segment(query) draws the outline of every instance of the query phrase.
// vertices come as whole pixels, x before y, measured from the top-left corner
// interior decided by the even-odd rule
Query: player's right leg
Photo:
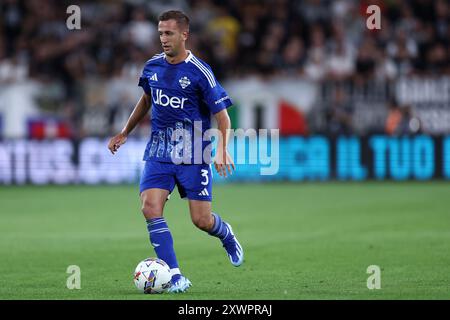
[[[181,275],[174,249],[172,236],[167,224],[163,216],[163,209],[170,193],[173,189],[175,184],[171,169],[171,164],[147,161],[144,171],[141,177],[140,189],[141,193],[142,212],[146,220],[150,241],[158,258],[162,259],[168,264],[171,269],[172,277],[172,286],[169,291],[174,292],[183,292],[192,285],[185,277]]]

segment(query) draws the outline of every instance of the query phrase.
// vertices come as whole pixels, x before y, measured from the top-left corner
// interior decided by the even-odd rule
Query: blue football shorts
[[[140,193],[147,189],[156,188],[168,190],[171,194],[176,184],[181,198],[186,198],[191,200],[212,201],[212,170],[210,164],[176,164],[169,162],[162,162],[151,160],[147,160],[140,179]]]

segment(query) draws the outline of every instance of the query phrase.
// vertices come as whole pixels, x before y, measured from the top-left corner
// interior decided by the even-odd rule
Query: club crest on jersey
[[[191,84],[190,80],[185,76],[183,77],[179,80],[179,82],[180,84],[183,89],[184,89],[189,85]]]

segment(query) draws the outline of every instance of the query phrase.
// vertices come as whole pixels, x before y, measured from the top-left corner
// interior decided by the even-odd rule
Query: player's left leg
[[[210,235],[220,239],[226,251],[231,263],[235,266],[239,266],[243,263],[244,255],[243,249],[241,245],[234,234],[230,224],[222,220],[222,219],[218,214],[211,211],[211,202],[207,201],[189,199],[189,207],[192,221],[198,228],[206,232]]]
[[[176,180],[181,197],[187,197],[189,200],[189,206],[192,222],[200,229],[215,237],[219,238],[227,252],[229,259],[234,266],[238,266],[242,264],[244,257],[244,253],[242,247],[235,236],[229,223],[224,222],[217,213],[213,213],[211,209],[212,193],[212,173],[211,166],[206,164],[189,165],[178,166]]]

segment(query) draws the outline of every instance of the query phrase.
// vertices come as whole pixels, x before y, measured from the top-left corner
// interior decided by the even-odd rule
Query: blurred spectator
[[[324,32],[321,26],[316,25],[312,27],[310,40],[308,54],[308,58],[306,62],[305,69],[305,74],[312,79],[318,81],[323,80],[327,71],[326,66],[326,58],[325,37]]]
[[[387,51],[389,55],[394,61],[400,74],[411,74],[413,67],[413,61],[417,55],[417,43],[413,38],[408,36],[405,30],[399,29],[395,38],[389,43],[387,47]]]
[[[441,43],[435,43],[427,52],[427,53],[426,59],[427,71],[433,73],[433,74],[438,73],[445,70],[448,64],[447,54],[445,45]]]
[[[3,33],[5,36],[4,50],[5,54],[9,55],[13,50],[15,40],[19,37],[22,28],[22,24],[24,20],[24,9],[22,3],[17,0],[8,0],[0,2],[0,13],[1,17],[0,22],[0,32],[3,28]]]
[[[339,81],[349,78],[353,74],[355,66],[354,55],[354,50],[353,46],[350,41],[346,40],[344,26],[336,21],[333,25],[333,36],[331,42],[331,48],[330,53],[327,59],[327,68],[328,78]]]
[[[327,71],[326,67],[325,58],[324,54],[319,51],[314,51],[310,52],[307,60],[305,66],[305,73],[307,77],[315,81],[320,81],[324,79]]]
[[[240,30],[240,24],[238,20],[229,14],[225,7],[219,7],[214,11],[216,12],[215,17],[211,19],[207,26],[207,30],[211,37],[211,38],[215,40],[217,55],[224,56],[224,61],[226,61],[229,57],[233,57],[237,52],[237,36]]]
[[[295,37],[290,38],[285,46],[282,51],[281,56],[277,58],[277,71],[284,75],[296,76],[302,74],[302,68],[305,62],[304,44],[301,38],[297,36],[293,36]]]
[[[355,63],[356,67],[356,72],[355,76],[360,78],[367,79],[373,77],[375,71],[377,58],[377,48],[375,43],[372,38],[365,38],[362,43],[357,54]]]
[[[401,108],[402,113],[402,117],[396,133],[399,135],[410,135],[417,134],[421,133],[422,129],[422,127],[420,119],[415,115],[411,106],[407,105],[406,105]]]
[[[9,58],[6,57],[6,49],[4,43],[0,37],[0,84],[3,85],[13,83],[21,82],[25,81],[28,75],[28,65],[24,59],[20,59],[19,55],[12,56]]]
[[[150,22],[143,8],[138,7],[133,10],[132,15],[132,20],[128,24],[127,31],[131,39],[133,44],[139,48],[145,49],[148,48],[153,48],[156,42],[158,33],[156,26],[154,22]]]
[[[190,17],[190,30],[192,34],[194,34],[206,29],[208,23],[214,18],[215,14],[214,5],[211,1],[207,0],[196,0],[191,2]]]
[[[380,81],[389,81],[395,79],[397,76],[397,69],[395,64],[392,59],[388,56],[386,52],[382,51],[378,52],[377,60],[375,74],[376,79]]]
[[[408,135],[417,134],[422,131],[422,125],[420,119],[416,116],[415,116],[411,106],[407,105],[400,107],[396,102],[390,102],[389,109],[385,125],[385,130],[386,134],[391,135]]]
[[[329,19],[331,12],[329,7],[327,1],[321,0],[303,0],[297,2],[297,8],[302,18],[310,24],[317,24],[315,23],[323,24],[330,20]]]
[[[398,105],[395,101],[391,101],[388,106],[389,107],[388,112],[386,119],[385,126],[385,133],[389,135],[393,135],[398,132],[400,124],[402,120],[403,115]]]
[[[434,26],[436,30],[436,34],[438,39],[442,41],[448,41],[448,30],[450,26],[450,22],[449,15],[450,7],[448,2],[444,0],[438,0],[434,2],[435,17],[434,20]]]
[[[327,129],[329,134],[334,135],[338,135],[342,134],[347,135],[353,134],[353,107],[349,101],[343,88],[337,87],[331,104],[327,108],[326,113]]]
[[[400,123],[398,133],[400,135],[405,135],[418,134],[422,132],[422,124],[420,120],[414,113],[411,107],[412,106],[404,106],[402,109],[402,120]]]

